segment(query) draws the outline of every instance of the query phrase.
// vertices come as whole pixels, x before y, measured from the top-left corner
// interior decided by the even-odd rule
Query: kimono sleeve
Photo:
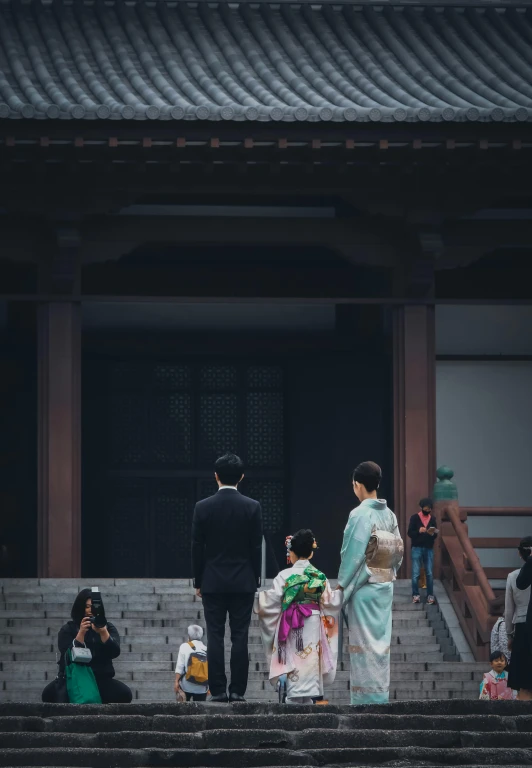
[[[392,512],[392,532],[397,538],[401,538],[401,536],[396,515]],[[403,561],[402,557],[401,559],[397,566],[395,570],[397,574],[397,572],[401,566]]]
[[[284,584],[284,580],[280,574],[274,579],[272,589],[266,590],[259,592],[255,604],[255,611],[258,615],[259,627],[263,646],[268,664],[271,665],[271,660],[274,648],[274,643],[277,626],[281,615]]]
[[[372,523],[369,516],[355,513],[350,516],[344,534],[341,555],[341,564],[338,577],[338,585],[345,590],[353,580],[365,561],[366,551],[371,535],[372,529]]]
[[[489,683],[489,679],[487,675],[485,675],[480,685],[480,691],[479,700],[490,700]]]

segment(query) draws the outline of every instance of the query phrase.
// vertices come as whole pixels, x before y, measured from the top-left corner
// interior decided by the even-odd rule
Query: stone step
[[[170,733],[166,731],[130,731],[87,733],[0,733],[0,749],[84,748],[89,749],[185,749],[189,750],[232,749],[251,749],[278,748],[289,750],[309,750],[309,736],[313,751],[330,747],[335,750],[351,749],[355,753],[360,749],[383,748],[383,731],[373,729],[359,731],[319,728],[310,730],[290,731],[283,729],[259,729],[202,731],[194,733]],[[439,749],[473,748],[528,749],[532,746],[532,734],[524,732],[504,733],[470,732],[464,737],[461,730],[428,730],[422,731],[414,730],[397,730],[386,733],[386,747],[417,747]]]
[[[305,708],[303,713],[284,709],[282,714],[273,713],[280,708],[268,708],[267,715],[259,714],[257,708],[246,706],[255,714],[237,714],[233,707],[228,709],[229,714],[221,714],[219,707],[210,704],[205,710],[213,710],[216,714],[198,714],[198,708],[193,704],[183,707],[157,707],[154,713],[133,703],[131,715],[109,714],[100,707],[92,713],[59,715],[57,708],[51,709],[51,705],[14,705],[11,711],[17,710],[17,714],[0,716],[1,732],[94,733],[127,731],[132,730],[137,732],[148,731],[178,733],[192,733],[211,730],[230,729],[243,731],[252,729],[295,731],[320,728],[349,730],[359,732],[364,729],[378,731],[433,731],[437,721],[438,731],[485,732],[524,732],[532,735],[532,715],[476,714],[438,714],[436,721],[434,715],[412,714],[382,714],[379,707],[370,712],[358,713],[355,709],[347,708],[339,713],[330,707],[318,710]],[[19,713],[24,710],[43,713],[25,716]],[[181,714],[156,714],[160,712],[181,712]],[[390,710],[394,705],[389,705],[383,708]],[[138,714],[145,709],[147,714]],[[435,712],[438,705],[433,705]]]
[[[179,766],[201,766],[205,768],[216,768],[223,766],[274,766],[359,765],[376,766],[385,763],[407,765],[469,765],[526,765],[528,750],[520,748],[510,748],[503,750],[485,748],[405,747],[398,746],[363,748],[318,747],[294,750],[284,744],[278,748],[267,747],[263,749],[206,749],[199,752],[194,749],[153,749],[147,754],[141,749],[107,749],[82,747],[75,750],[75,756],[69,747],[16,749],[4,749],[0,754],[0,766],[77,766],[89,766],[93,768],[127,768],[152,765]]]
[[[102,595],[105,605],[134,602],[138,605],[150,605],[158,602],[198,604],[202,604],[201,598],[196,597],[194,592],[169,588],[165,589],[159,587],[157,592],[146,590],[142,593],[133,595],[115,587],[116,591]],[[68,606],[72,605],[77,594],[76,590],[63,592],[51,590],[40,595],[30,590],[0,594],[0,603],[13,604],[25,603],[38,604],[63,604]]]

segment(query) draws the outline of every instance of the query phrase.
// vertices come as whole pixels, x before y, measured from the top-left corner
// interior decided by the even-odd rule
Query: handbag
[[[86,662],[80,663],[73,663],[73,649],[69,648],[66,652],[65,657],[65,669],[66,685],[68,693],[69,701],[76,704],[101,704],[102,702],[100,694],[93,670]]]
[[[76,647],[73,643],[71,653],[71,658],[72,662],[80,664],[90,664],[92,660],[92,654],[89,648],[87,648],[85,643],[82,647]]]
[[[70,703],[68,695],[67,687],[66,682],[66,678],[64,673],[60,673],[54,681],[55,693],[55,702],[60,704],[65,703]]]
[[[368,544],[366,550],[366,565],[370,573],[369,583],[388,583],[396,580],[396,572],[402,561],[404,553],[404,545],[401,537],[397,536],[393,533],[383,530],[379,530],[374,527]]]

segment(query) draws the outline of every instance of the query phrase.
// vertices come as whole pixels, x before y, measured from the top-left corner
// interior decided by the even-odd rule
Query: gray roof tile
[[[194,120],[254,121],[526,121],[532,119],[532,14],[514,9],[432,8],[309,7],[236,6],[143,4],[42,4],[36,0],[28,4],[0,4],[0,118]]]

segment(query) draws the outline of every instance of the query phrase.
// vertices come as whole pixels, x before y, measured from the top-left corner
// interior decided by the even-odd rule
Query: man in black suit
[[[240,494],[237,487],[243,476],[243,462],[235,454],[226,454],[215,462],[215,476],[219,489],[216,494],[196,504],[192,524],[192,562],[196,595],[202,597],[208,637],[207,651],[209,668],[209,683],[213,702],[243,701],[248,679],[248,633],[255,594],[260,582],[262,538],[262,525],[261,508],[258,502]],[[228,699],[224,657],[224,634],[227,614],[229,614],[232,647],[231,652],[231,680]]]

